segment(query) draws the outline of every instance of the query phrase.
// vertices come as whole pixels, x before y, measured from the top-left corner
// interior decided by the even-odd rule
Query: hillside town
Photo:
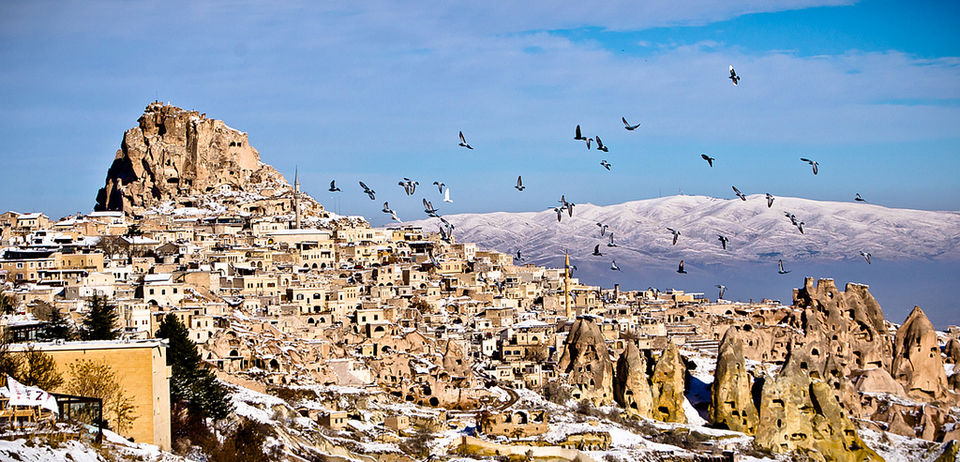
[[[253,420],[271,426],[264,448],[278,460],[564,460],[749,460],[806,457],[812,460],[891,460],[913,453],[917,460],[955,460],[960,434],[960,376],[952,371],[960,358],[960,329],[937,332],[919,307],[900,325],[888,321],[866,286],[850,283],[840,287],[831,279],[798,278],[793,300],[735,302],[669,288],[637,290],[595,286],[573,277],[569,260],[558,259],[554,268],[526,264],[514,255],[458,241],[455,230],[406,226],[371,227],[366,218],[333,214],[261,160],[245,134],[200,113],[157,102],[148,105],[137,126],[127,131],[93,211],[55,219],[38,212],[0,214],[0,276],[9,306],[0,321],[10,352],[36,348],[52,356],[65,375],[68,362],[80,356],[105,360],[123,377],[137,416],[119,435],[192,460],[189,442],[178,441],[169,393],[172,380],[166,340],[157,336],[162,322],[172,314],[185,326],[206,368],[227,388],[233,409],[227,421]],[[80,326],[95,297],[105,297],[116,312],[121,338],[110,341],[49,341],[43,336],[53,310]]]

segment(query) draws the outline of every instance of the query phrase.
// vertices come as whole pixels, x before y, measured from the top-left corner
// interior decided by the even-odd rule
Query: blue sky
[[[577,203],[607,204],[685,192],[732,198],[731,184],[746,192],[849,201],[857,191],[874,203],[897,207],[960,210],[960,4],[953,2],[733,1],[720,2],[604,2],[599,5],[546,2],[416,2],[285,2],[282,6],[255,2],[2,2],[0,12],[0,208],[60,215],[90,210],[124,132],[154,98],[208,114],[249,133],[263,160],[290,176],[297,165],[305,188],[331,209],[381,220],[381,200],[370,202],[355,183],[363,179],[405,219],[423,218],[418,198],[406,198],[396,181],[407,175],[425,186],[438,178],[452,186],[454,204],[441,207],[441,213],[543,210],[563,194]],[[609,154],[588,150],[571,138],[578,122],[587,136],[600,135],[611,148]],[[814,177],[800,156],[815,157],[821,164],[820,174]],[[744,77],[738,88],[725,78],[729,63]],[[463,130],[475,150],[457,149],[457,131]],[[334,177],[345,191],[334,198],[324,191]],[[643,124],[634,133],[623,130],[620,116]],[[529,188],[520,194],[511,187],[519,173]],[[719,159],[712,170],[698,156],[703,151]],[[610,173],[599,167],[601,158],[614,163]]]

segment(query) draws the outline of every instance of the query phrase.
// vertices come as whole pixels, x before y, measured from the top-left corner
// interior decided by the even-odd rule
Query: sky
[[[726,1],[488,2],[137,2],[97,0],[85,2],[3,1],[0,10],[0,209],[60,216],[91,209],[124,133],[154,99],[203,112],[247,133],[263,159],[290,178],[298,168],[303,188],[335,212],[365,216],[382,225],[384,199],[405,219],[424,218],[420,198],[430,197],[443,213],[544,210],[564,195],[575,203],[609,204],[680,193],[733,198],[731,184],[750,193],[849,201],[859,192],[874,204],[910,208],[960,211],[960,2],[945,1],[730,0]],[[601,136],[610,153],[589,150],[571,138],[578,123],[586,136]],[[454,203],[439,205],[434,180],[450,184]],[[397,183],[403,176],[418,180],[422,189],[407,198]],[[378,201],[368,200],[356,183],[360,179],[378,191]],[[736,87],[726,78],[731,64],[743,78]],[[815,177],[800,156],[821,162]],[[334,196],[325,191],[333,178],[344,191]],[[475,150],[457,147],[460,129]],[[702,152],[717,158],[712,169],[699,157]],[[526,191],[512,189],[518,175],[523,175]],[[642,126],[628,133],[620,117]],[[599,166],[602,159],[613,163],[610,172]]]

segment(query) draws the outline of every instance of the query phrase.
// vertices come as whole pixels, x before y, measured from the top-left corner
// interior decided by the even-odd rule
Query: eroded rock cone
[[[675,344],[669,342],[655,366],[651,381],[651,389],[654,407],[652,414],[655,419],[668,422],[686,423],[687,419],[683,410],[686,368]]]
[[[925,401],[932,401],[946,398],[948,386],[935,330],[926,315],[919,307],[915,307],[897,331],[894,343],[894,353],[891,374],[902,385],[908,396]]]
[[[591,318],[580,318],[575,321],[567,338],[559,364],[560,370],[568,374],[566,382],[573,387],[573,398],[580,400],[588,400],[597,405],[604,405],[613,403],[613,364],[610,358],[606,342],[599,327]]]
[[[859,436],[856,427],[840,406],[837,396],[827,383],[818,379],[811,379],[809,365],[812,360],[804,349],[792,349],[787,361],[777,376],[769,378],[764,382],[761,397],[760,418],[755,442],[761,447],[776,453],[802,452],[814,460],[859,461],[882,460],[877,454],[865,445]]]
[[[738,328],[732,327],[727,329],[720,346],[715,372],[715,378],[711,388],[711,396],[710,417],[713,424],[750,435],[755,435],[759,419],[757,410],[752,397],[752,377],[746,369],[743,353],[743,345]]]
[[[647,362],[633,341],[628,341],[625,349],[617,362],[614,386],[614,396],[617,403],[624,407],[625,411],[628,415],[650,418],[652,414],[653,401],[647,371]]]

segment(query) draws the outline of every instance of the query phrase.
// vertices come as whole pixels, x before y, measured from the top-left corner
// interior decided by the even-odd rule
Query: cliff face
[[[148,105],[138,121],[138,126],[126,131],[114,161],[108,171],[104,187],[98,191],[95,209],[133,213],[171,201],[180,206],[195,206],[198,196],[224,190],[258,192],[264,183],[290,188],[282,176],[273,167],[261,163],[258,151],[250,145],[246,134],[227,126],[223,121],[206,118],[205,114],[155,102]]]

